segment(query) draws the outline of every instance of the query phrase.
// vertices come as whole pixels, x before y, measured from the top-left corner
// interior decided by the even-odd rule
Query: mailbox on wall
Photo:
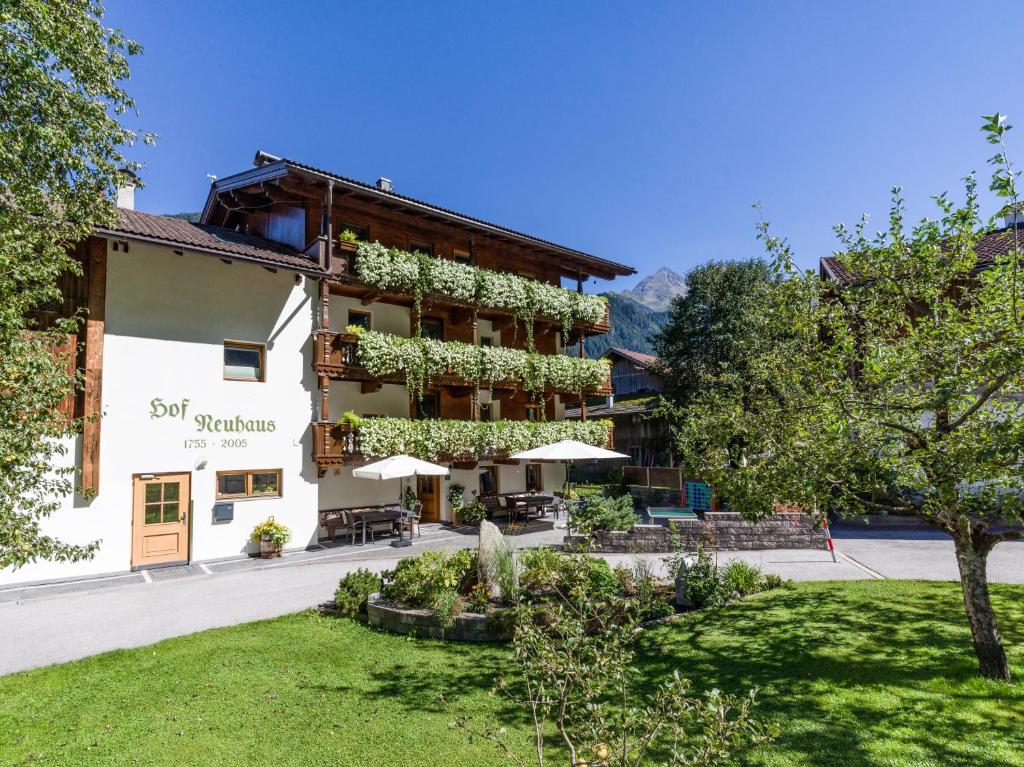
[[[213,508],[213,519],[214,523],[232,522],[235,507],[233,502],[216,502]]]

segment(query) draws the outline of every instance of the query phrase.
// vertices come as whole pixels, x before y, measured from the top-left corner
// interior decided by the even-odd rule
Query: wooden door
[[[190,473],[157,475],[138,475],[134,478],[133,493],[133,512],[132,569],[156,565],[187,562],[189,554],[190,498]]]
[[[436,476],[417,476],[417,497],[423,503],[421,522],[435,522],[440,521],[440,478]]]

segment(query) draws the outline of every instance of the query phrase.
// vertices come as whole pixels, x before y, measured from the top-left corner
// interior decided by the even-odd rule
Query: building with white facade
[[[292,548],[315,546],[328,536],[324,515],[337,509],[395,501],[398,483],[354,479],[351,467],[403,451],[452,467],[447,477],[419,478],[416,485],[425,521],[454,522],[446,496],[453,482],[481,495],[528,489],[559,490],[565,477],[559,465],[525,466],[507,458],[510,453],[567,436],[603,444],[610,438],[606,423],[562,420],[566,404],[608,389],[591,360],[582,360],[582,337],[608,331],[607,310],[562,281],[631,274],[628,267],[396,194],[385,182],[369,185],[258,152],[253,169],[213,182],[199,224],[122,209],[117,228],[99,231],[78,249],[84,275],[66,282],[64,313],[86,308],[89,317],[75,343],[87,385],[66,404],[69,415],[96,415],[68,445],[80,488],[44,524],[44,531],[70,543],[102,542],[94,559],[76,563],[39,562],[0,572],[0,584],[62,579],[253,554],[250,530],[270,515],[293,530]]]

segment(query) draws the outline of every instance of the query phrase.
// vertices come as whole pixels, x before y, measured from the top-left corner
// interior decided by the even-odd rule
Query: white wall
[[[132,479],[138,473],[190,472],[192,497],[191,556],[194,561],[243,554],[253,525],[271,515],[293,529],[292,547],[316,541],[317,477],[311,458],[309,427],[315,382],[309,362],[315,284],[285,271],[273,273],[259,266],[236,261],[229,265],[209,255],[175,255],[170,249],[131,243],[129,253],[108,251],[107,298],[102,392],[103,412],[100,449],[100,493],[91,503],[72,497],[44,525],[44,530],[75,544],[101,538],[102,546],[95,559],[80,563],[36,563],[16,571],[0,570],[0,584],[129,570],[131,553]],[[234,521],[214,525],[212,519],[217,470],[282,469],[282,498],[235,501]],[[223,341],[229,339],[267,344],[266,382],[223,381]],[[274,432],[210,434],[199,430],[193,417],[204,413],[223,418],[274,420]],[[150,418],[154,398],[169,404],[188,400],[185,418]],[[186,439],[206,439],[206,448],[185,446]],[[227,447],[228,439],[245,438],[245,447]]]

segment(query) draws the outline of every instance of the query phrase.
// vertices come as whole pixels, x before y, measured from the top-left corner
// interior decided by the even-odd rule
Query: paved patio
[[[339,577],[361,566],[376,571],[392,568],[398,559],[428,549],[450,550],[475,545],[476,536],[473,528],[454,529],[427,525],[412,548],[392,548],[386,540],[363,547],[342,546],[288,554],[280,560],[238,559],[59,584],[0,589],[0,674],[72,660],[113,649],[135,647],[198,631],[269,618],[313,607],[331,599]],[[786,550],[718,553],[720,564],[737,557],[793,580],[888,578],[957,579],[956,565],[950,540],[938,533],[836,529],[837,562],[828,551]],[[989,578],[995,582],[1024,583],[1024,542],[1000,544],[990,557]],[[564,529],[524,533],[516,537],[518,547],[560,543]],[[663,571],[662,555],[642,555]],[[634,555],[606,555],[611,562],[635,560]]]

